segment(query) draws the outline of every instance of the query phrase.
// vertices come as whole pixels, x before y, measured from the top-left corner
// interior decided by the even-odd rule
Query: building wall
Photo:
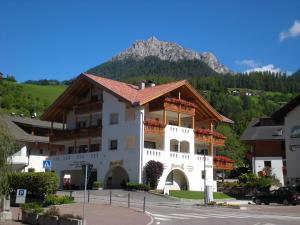
[[[282,157],[283,153],[282,145],[280,140],[272,140],[266,141],[268,140],[263,140],[261,141],[256,141],[252,142],[252,145],[254,149],[254,156],[259,157],[274,157],[279,156],[277,157]]]
[[[286,151],[287,173],[287,177],[289,181],[293,184],[297,182],[300,183],[300,162],[299,164],[300,156],[300,136],[296,137],[291,137],[292,133],[292,129],[298,126],[300,130],[300,105],[299,105],[287,114],[285,118],[285,129]]]
[[[283,186],[284,185],[283,166],[283,162],[282,157],[273,157],[267,156],[269,157],[253,157],[253,167],[254,171],[253,172],[257,174],[264,169],[265,165],[264,164],[265,161],[271,161],[272,175],[273,173]]]

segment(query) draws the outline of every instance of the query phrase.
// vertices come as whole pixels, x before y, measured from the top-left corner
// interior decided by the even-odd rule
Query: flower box
[[[38,224],[41,225],[58,225],[58,216],[41,215],[40,215],[38,218]]]

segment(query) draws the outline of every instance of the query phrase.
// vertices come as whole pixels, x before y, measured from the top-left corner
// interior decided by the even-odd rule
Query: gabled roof
[[[271,116],[272,119],[279,121],[283,121],[285,116],[291,111],[295,108],[300,105],[300,95],[299,95],[293,99],[278,110],[274,113]]]
[[[49,137],[32,135],[26,132],[13,121],[17,118],[4,115],[1,115],[0,118],[1,121],[5,124],[7,128],[9,133],[13,136],[16,141],[24,142],[39,143],[49,143]]]
[[[283,126],[281,125],[272,125],[264,126],[266,125],[261,125],[260,120],[259,118],[253,118],[243,133],[240,138],[241,141],[247,141],[266,140],[284,140]]]
[[[87,82],[105,90],[115,96],[129,103],[134,106],[141,106],[149,102],[178,88],[183,87],[189,91],[190,95],[197,99],[198,104],[205,108],[206,112],[211,115],[211,117],[217,121],[220,121],[230,123],[234,122],[220,114],[201,96],[198,93],[186,80],[183,80],[141,89],[137,86],[118,81],[113,80],[106,78],[89,74],[83,73],[73,81],[73,82],[65,91],[47,110],[41,117],[44,120],[52,120],[57,117],[50,115],[54,113],[58,114],[56,109],[60,107],[63,108],[66,106],[66,101],[77,91],[83,88],[83,83]],[[71,100],[69,99],[69,103]]]

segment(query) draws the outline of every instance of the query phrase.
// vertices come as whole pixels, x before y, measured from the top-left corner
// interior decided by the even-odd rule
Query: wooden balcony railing
[[[195,111],[196,105],[191,102],[186,101],[184,100],[172,98],[166,98],[164,101],[164,109],[168,111],[178,112],[180,113],[187,114],[193,116],[195,115]]]
[[[234,166],[233,167],[234,162],[233,160],[225,156],[214,156],[213,161],[214,161],[213,164],[214,169],[223,170],[233,170]]]
[[[194,130],[195,134],[195,139],[199,141],[199,142],[203,142],[210,143],[212,137],[212,141],[214,145],[219,146],[224,146],[225,144],[225,136],[217,132],[212,132],[212,131],[208,129],[197,128]]]
[[[146,119],[144,122],[144,133],[147,134],[158,134],[163,135],[164,133],[165,124],[162,122],[158,120],[150,119]]]
[[[81,114],[88,113],[97,112],[102,110],[102,101],[89,101],[91,102],[82,103],[75,106],[74,109],[75,114]]]
[[[51,134],[50,135],[50,142],[54,142],[68,140],[78,139],[92,137],[100,137],[102,134],[102,129],[99,125],[98,127],[91,127],[78,129],[72,130],[65,130],[55,131]]]

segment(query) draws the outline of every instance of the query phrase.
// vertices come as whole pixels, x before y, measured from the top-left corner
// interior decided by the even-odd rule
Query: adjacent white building
[[[15,140],[16,150],[13,155],[10,156],[8,160],[11,163],[13,171],[24,172],[44,172],[43,165],[43,160],[47,159],[49,155],[49,149],[54,149],[58,150],[60,146],[54,146],[49,144],[49,136],[51,125],[49,122],[24,117],[6,116],[2,115],[0,118],[1,122],[7,127],[8,131],[12,136]],[[61,129],[63,125],[55,123],[53,129]]]
[[[214,131],[214,127],[217,123],[224,122],[230,123],[232,121],[219,114],[206,100],[197,93],[186,80],[156,86],[152,83],[147,84],[142,82],[140,86],[136,86],[88,74],[82,74],[72,82],[68,88],[48,109],[43,115],[41,119],[63,124],[63,130],[53,132],[50,136],[50,144],[65,146],[60,150],[50,150],[50,156],[55,172],[61,177],[61,186],[63,186],[65,177],[71,177],[69,181],[74,188],[83,186],[83,174],[80,165],[88,163],[93,164],[93,169],[90,180],[90,184],[96,180],[104,182],[104,186],[110,188],[118,188],[122,182],[127,181],[143,183],[143,168],[149,160],[161,161],[164,166],[164,171],[158,183],[158,189],[163,189],[167,184],[173,189],[204,190],[204,179],[206,170],[206,184],[216,189],[216,185],[213,179],[213,157],[216,153],[218,146],[224,146],[225,136]]]

